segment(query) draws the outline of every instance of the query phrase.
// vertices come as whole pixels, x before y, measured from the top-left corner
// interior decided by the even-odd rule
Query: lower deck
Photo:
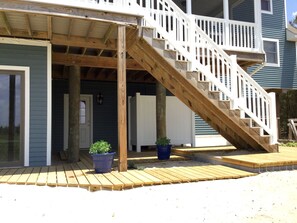
[[[65,187],[76,187],[85,188],[91,191],[106,189],[111,190],[120,190],[138,187],[167,184],[196,182],[210,180],[233,179],[244,177],[252,176],[264,171],[287,170],[292,170],[297,168],[297,149],[288,147],[280,147],[280,153],[258,153],[246,151],[239,151],[232,147],[214,147],[212,148],[177,148],[173,149],[173,154],[169,161],[162,161],[158,160],[155,151],[150,151],[138,153],[134,152],[129,152],[128,157],[128,172],[118,172],[116,168],[117,159],[115,159],[113,170],[109,173],[102,174],[98,174],[94,172],[91,158],[87,152],[81,152],[81,159],[79,163],[70,164],[60,160],[51,166],[22,168],[10,168],[0,169],[0,183],[23,185],[31,185],[56,187],[60,186]]]
[[[141,163],[141,165],[137,165],[125,172],[118,172],[115,168],[112,172],[103,174],[96,174],[93,169],[91,160],[89,154],[82,153],[80,162],[72,164],[62,162],[52,166],[23,168],[5,169],[0,169],[0,183],[27,185],[49,186],[54,187],[60,186],[67,187],[79,187],[94,191],[103,189],[116,190],[128,189],[138,187],[166,184],[196,182],[208,180],[233,179],[256,175],[253,173],[219,165],[212,165],[195,161],[186,160],[178,156],[173,156],[171,161],[156,162],[157,160],[156,156],[151,153],[142,152],[142,157],[137,158],[138,154],[130,160],[136,163]]]
[[[192,158],[200,161],[232,167],[243,170],[253,172],[277,171],[280,170],[292,170],[297,168],[297,148],[293,147],[287,147],[279,146],[279,153],[268,153],[255,151],[237,150],[232,146],[228,146],[226,147],[213,147],[208,149],[206,148],[192,148],[188,150],[181,148],[176,149],[175,155],[177,154]]]

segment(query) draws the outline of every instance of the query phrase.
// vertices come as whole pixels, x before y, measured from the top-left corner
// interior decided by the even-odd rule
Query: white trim
[[[52,157],[51,158],[52,148],[52,48],[50,43],[48,43],[47,50],[47,161],[47,165],[51,165],[51,161]]]
[[[268,0],[270,1],[270,11],[262,10],[262,4],[261,7],[261,13],[267,14],[271,14],[272,16],[273,12],[273,1],[272,0]],[[260,0],[260,4],[261,4],[261,0]]]
[[[7,44],[14,44],[21,45],[38,46],[42,46],[47,47],[51,44],[50,43],[49,41],[39,40],[30,40],[18,38],[12,38],[0,37],[0,43]]]
[[[51,44],[49,41],[39,40],[30,40],[18,38],[12,38],[0,37],[0,43],[5,44],[14,44],[19,45],[36,46],[47,47],[47,135],[46,150],[47,158],[46,156],[46,161],[47,165],[51,165],[51,155],[52,127],[52,76],[52,51]],[[29,166],[29,156],[28,158],[24,160],[28,160],[27,164],[25,161],[25,166]],[[30,83],[30,78],[29,81]],[[28,85],[29,87],[29,82]]]
[[[264,41],[271,42],[275,42],[277,46],[277,62],[279,63],[266,63],[265,61],[265,66],[278,67],[280,67],[280,54],[279,45],[279,41],[278,39],[266,38],[261,39],[263,40],[263,49],[265,53],[264,45]],[[265,54],[266,56],[266,53]]]
[[[288,18],[287,15],[288,17],[287,12],[287,6],[286,1],[288,0],[284,0],[284,4],[285,18],[285,27],[288,28],[288,23],[287,20]]]
[[[23,144],[24,148],[24,166],[29,166],[29,154],[30,146],[29,148],[30,142],[30,69],[29,67],[21,66],[10,66],[0,65],[0,70],[15,71],[17,71],[21,72],[22,78],[24,78],[24,87],[23,91],[24,95],[24,124],[23,122],[24,128],[24,132],[23,134],[24,140]]]

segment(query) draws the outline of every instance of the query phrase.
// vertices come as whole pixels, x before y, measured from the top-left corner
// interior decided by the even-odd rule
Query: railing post
[[[231,92],[232,96],[231,105],[231,109],[233,110],[238,108],[239,99],[238,94],[238,89],[237,66],[237,57],[236,55],[232,55],[230,56],[231,60]]]
[[[255,36],[254,40],[255,48],[259,51],[263,52],[264,51],[263,47],[262,38],[262,18],[261,7],[260,2],[262,1],[254,0],[254,17],[255,27],[256,25],[254,32],[255,32]]]
[[[276,97],[274,92],[270,92],[272,93],[269,93],[271,103],[270,106],[270,124],[271,134],[270,141],[270,145],[273,145],[277,143],[278,137],[277,121],[276,112]]]
[[[225,40],[224,43],[228,49],[230,45],[230,29],[229,12],[229,0],[224,0],[223,3],[223,9],[224,17],[225,33],[224,38]]]
[[[197,62],[196,59],[196,51],[195,34],[195,28],[196,26],[195,21],[195,17],[192,15],[188,15],[189,21],[190,21],[189,28],[189,47],[191,58],[190,64],[188,68],[189,70],[190,71],[194,71],[192,70],[196,67],[195,63]]]

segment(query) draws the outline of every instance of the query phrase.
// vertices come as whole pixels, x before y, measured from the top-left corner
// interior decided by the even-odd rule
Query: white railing
[[[230,100],[233,109],[240,108],[243,112],[243,117],[247,116],[251,118],[271,136],[271,144],[276,143],[276,136],[274,135],[275,123],[275,104],[271,96],[244,71],[237,63],[236,58],[231,57],[206,34],[201,28],[197,26],[194,18],[188,16],[170,0],[137,0],[138,4],[145,9],[145,13],[143,25],[155,27],[155,38],[164,38],[167,42],[167,48],[174,49],[178,52],[178,59],[188,61],[190,65],[188,69],[191,71],[198,71],[197,80],[206,80],[212,83],[211,89],[221,91],[221,99]]]
[[[195,22],[214,42],[219,45],[228,50],[253,51],[261,52],[261,45],[260,36],[257,31],[256,23],[252,23],[230,20],[225,20],[225,19],[194,15]]]

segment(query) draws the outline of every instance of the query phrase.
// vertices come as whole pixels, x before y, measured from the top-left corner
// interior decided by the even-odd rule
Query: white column
[[[229,20],[229,0],[224,0],[223,3],[223,8],[224,18],[225,20]]]
[[[225,45],[228,46],[230,45],[230,35],[229,18],[229,0],[224,0],[223,3],[223,11],[225,23],[225,33],[224,37],[225,41]]]
[[[192,13],[192,0],[186,0],[186,10],[188,15],[191,15]]]
[[[254,0],[254,18],[256,26],[255,35],[256,33],[255,41],[255,45],[257,50],[263,51],[262,34],[262,20],[261,7],[260,0]]]
[[[272,134],[270,138],[270,145],[273,145],[277,143],[278,139],[278,127],[277,123],[276,106],[276,97],[274,92],[270,92],[269,95],[271,100],[270,111],[270,127]]]

